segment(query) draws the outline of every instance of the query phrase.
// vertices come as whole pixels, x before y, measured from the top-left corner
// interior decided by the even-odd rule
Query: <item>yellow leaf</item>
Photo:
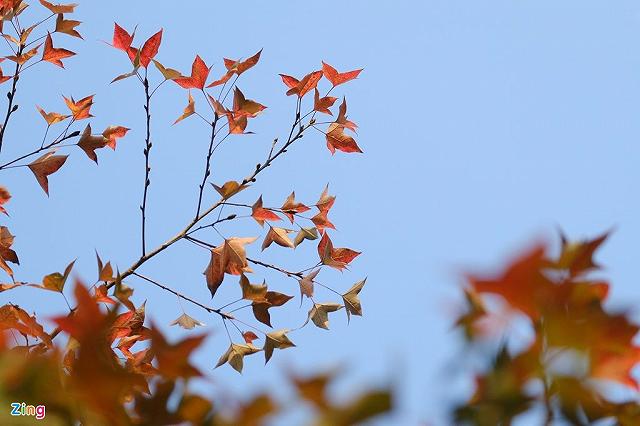
[[[266,334],[265,343],[263,349],[265,353],[265,364],[269,361],[272,356],[274,349],[284,349],[292,347],[295,347],[295,344],[290,340],[286,334],[290,330],[284,329],[276,331]]]
[[[314,305],[310,311],[309,311],[307,323],[310,319],[317,327],[329,330],[329,322],[328,313],[337,311],[343,307],[342,305],[335,303],[314,303]]]
[[[366,282],[366,278],[363,280],[358,282],[351,287],[347,292],[342,295],[343,300],[348,319],[349,322],[351,314],[359,316],[362,316],[362,310],[361,303],[358,296],[360,292],[364,286]]]
[[[228,363],[237,371],[241,374],[243,367],[243,360],[244,356],[250,355],[256,353],[261,350],[252,345],[248,344],[247,345],[231,343],[231,344],[228,349],[220,358],[215,368],[217,368],[226,363]]]
[[[183,328],[190,330],[198,326],[204,326],[205,324],[193,318],[185,313],[182,314],[182,315],[172,322],[170,324],[171,326],[178,325]]]

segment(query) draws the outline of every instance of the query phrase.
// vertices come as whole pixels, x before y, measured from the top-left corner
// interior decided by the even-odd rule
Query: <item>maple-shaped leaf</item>
[[[62,293],[64,289],[65,284],[70,273],[75,263],[75,259],[67,266],[62,274],[57,272],[47,275],[43,278],[41,287],[53,291]]]
[[[311,403],[316,407],[321,409],[324,411],[329,409],[330,403],[327,399],[327,388],[334,379],[336,374],[335,370],[326,372],[306,377],[302,377],[295,375],[291,375],[291,381],[302,399]]]
[[[320,98],[319,92],[316,87],[314,90],[314,106],[313,110],[319,112],[331,115],[333,115],[329,108],[336,102],[337,98],[335,97],[327,96]]]
[[[246,252],[244,245],[254,242],[257,238],[241,238],[233,237],[228,239],[221,245],[212,249],[210,262],[203,273],[206,279],[207,285],[213,297],[224,279],[224,274],[240,275],[245,272],[251,272],[246,256]]]
[[[54,4],[49,2],[45,0],[39,0],[42,5],[54,14],[73,13],[78,4],[72,3],[74,4]]]
[[[134,290],[123,282],[120,274],[118,270],[115,279],[115,285],[114,296],[125,306],[131,311],[137,311],[141,308],[136,309],[131,300],[130,299],[133,294]],[[144,319],[144,310],[145,304],[143,303],[141,310]]]
[[[292,224],[294,223],[294,218],[295,214],[303,213],[311,209],[303,204],[295,201],[295,192],[292,192],[287,198],[281,208],[283,212],[289,219]]]
[[[567,270],[573,278],[587,272],[600,267],[593,261],[593,257],[596,251],[606,240],[610,236],[610,231],[605,233],[593,239],[579,242],[570,242],[561,234],[562,246],[562,250],[560,256],[556,261],[549,261],[549,267],[556,269]]]
[[[145,68],[147,68],[151,61],[158,53],[162,38],[163,31],[161,28],[158,32],[153,35],[145,42],[140,51],[140,64]]]
[[[299,245],[305,240],[316,240],[318,237],[318,231],[315,227],[307,228],[301,227],[294,239],[294,244],[296,248]]]
[[[226,83],[234,75],[240,75],[257,64],[258,61],[262,52],[262,49],[254,55],[243,61],[224,58],[224,64],[227,71],[221,78],[213,82],[207,86],[208,88],[217,86]]]
[[[96,302],[100,302],[113,305],[116,305],[116,303],[112,298],[108,296],[107,289],[106,285],[102,284],[104,285],[96,286],[95,289],[95,293],[94,297],[96,301]]]
[[[39,48],[42,45],[40,44],[26,52],[23,53],[19,55],[14,55],[6,56],[6,59],[8,59],[19,64],[19,65],[23,65],[28,61],[38,54]]]
[[[240,285],[242,292],[242,298],[254,302],[262,302],[266,301],[266,296],[268,288],[266,283],[260,284],[251,284],[249,280],[246,275],[242,274],[240,280]]]
[[[103,135],[97,136],[92,135],[92,129],[89,123],[85,128],[77,144],[86,154],[87,156],[97,164],[98,162],[97,156],[95,150],[103,148],[106,146],[109,140],[102,136]]]
[[[188,98],[188,104],[185,108],[182,115],[175,120],[174,125],[195,113],[195,102],[193,97],[189,91]]]
[[[98,268],[98,281],[111,281],[113,278],[113,269],[110,262],[103,264],[102,260],[96,251],[97,264]]]
[[[295,231],[283,228],[271,227],[266,235],[262,245],[262,250],[267,248],[274,242],[282,247],[293,248],[295,247],[293,241],[289,238],[288,234]]]
[[[327,233],[325,233],[322,238],[318,246],[318,252],[321,262],[325,265],[341,270],[345,269],[351,261],[362,253],[346,248],[334,248],[332,242]]]
[[[221,195],[223,199],[227,199],[248,187],[248,185],[242,185],[236,181],[229,181],[224,183],[222,187],[216,185],[212,183],[212,185],[217,192]]]
[[[9,75],[5,76],[3,73],[2,69],[0,69],[0,84],[1,84],[13,78],[13,77]]]
[[[171,326],[178,325],[183,328],[190,330],[198,326],[204,326],[205,324],[193,318],[185,313],[184,313],[176,319],[170,323]]]
[[[222,261],[225,266],[225,272],[234,275],[240,275],[244,272],[251,272],[251,270],[248,266],[246,255],[245,245],[250,244],[257,240],[257,237],[233,237],[226,239],[222,247]]]
[[[218,362],[214,368],[218,368],[228,362],[237,372],[241,373],[243,368],[243,362],[244,356],[250,355],[258,352],[261,350],[250,344],[240,344],[232,343],[228,349],[220,358]]]
[[[302,304],[303,296],[308,296],[306,297],[312,298],[314,294],[314,281],[313,281],[320,271],[320,269],[316,269],[318,270],[313,271],[307,275],[302,278],[298,280],[300,288],[301,298],[301,306]]]
[[[234,94],[233,111],[235,115],[241,116],[254,117],[266,108],[265,106],[255,101],[246,99],[244,95],[238,87],[235,87]]]
[[[245,132],[248,122],[247,115],[237,115],[232,112],[226,114],[228,121],[228,128],[230,134],[239,134],[252,133],[250,132]]]
[[[327,184],[315,206],[319,209],[320,212],[328,212],[333,206],[335,202],[336,197],[329,194],[328,191],[328,184]]]
[[[362,308],[361,303],[359,299],[359,294],[366,282],[366,277],[365,279],[354,284],[346,293],[342,294],[344,305],[347,315],[349,322],[351,314],[359,316],[362,316]]]
[[[324,210],[326,211],[321,211],[311,218],[311,220],[314,224],[319,232],[323,235],[325,228],[336,229],[332,222],[328,219],[327,214],[328,216],[328,211]]]
[[[71,116],[67,115],[64,115],[59,113],[53,112],[48,113],[43,110],[40,106],[36,106],[37,109],[49,126],[65,120]]]
[[[51,38],[51,34],[47,34],[47,37],[44,43],[44,51],[42,54],[42,60],[56,65],[60,67],[60,68],[64,68],[64,64],[62,63],[62,59],[70,57],[75,55],[75,52],[66,49],[62,49],[53,47],[53,41]]]
[[[254,341],[258,339],[258,337],[254,332],[250,331],[245,331],[247,332],[242,333],[243,338],[247,344],[252,344],[253,342]]]
[[[68,20],[63,18],[65,17],[61,14],[58,14],[56,22],[55,32],[69,35],[78,38],[83,39],[82,35],[74,28],[78,27],[82,22],[75,20]]]
[[[322,70],[325,78],[331,82],[334,87],[347,82],[356,78],[363,71],[360,69],[339,73],[335,68],[328,64],[322,61]]]
[[[202,90],[204,87],[210,71],[210,69],[202,59],[198,54],[194,59],[190,76],[183,76],[172,80],[180,86],[186,89],[198,89]]]
[[[13,272],[10,266],[5,262],[10,262],[15,264],[19,264],[19,260],[17,255],[15,251],[11,247],[14,241],[14,236],[10,232],[8,228],[4,226],[0,226],[0,267],[12,277],[13,277]]]
[[[130,129],[122,126],[109,126],[103,131],[102,135],[107,141],[106,146],[110,147],[113,151],[116,149],[118,139],[124,137]]]
[[[270,317],[269,308],[276,307],[283,305],[294,297],[285,294],[273,291],[267,291],[264,302],[253,302],[252,305],[253,314],[257,320],[270,327],[272,326]]]
[[[11,304],[0,307],[0,330],[15,330],[24,335],[29,335],[41,339],[42,341],[47,347],[51,347],[52,343],[51,336],[45,332],[41,324],[38,323],[35,315],[31,316],[24,310],[16,305]]]
[[[181,73],[178,71],[174,69],[164,67],[160,62],[154,59],[153,58],[153,63],[163,76],[165,80],[173,80],[179,77],[181,77]]]
[[[262,196],[257,200],[252,207],[252,217],[263,227],[265,221],[279,221],[282,219],[271,210],[263,207],[263,203]]]
[[[344,131],[344,126],[337,123],[331,123],[328,128],[326,134],[326,142],[328,148],[333,155],[337,149],[338,150],[347,153],[361,153],[363,152],[357,144],[354,138],[348,135]]]
[[[486,278],[474,276],[467,277],[472,287],[477,293],[489,293],[501,295],[512,307],[521,311],[534,320],[539,318],[542,310],[546,309],[550,302],[558,299],[558,293],[564,290],[549,280],[543,272],[545,265],[545,247],[541,245],[536,245],[507,266],[503,272],[495,277]]]
[[[307,323],[310,319],[317,327],[329,330],[329,322],[328,313],[337,311],[344,307],[337,303],[315,303],[311,309],[308,314]]]
[[[346,98],[343,98],[343,100],[339,107],[339,113],[336,119],[335,123],[340,125],[347,129],[351,130],[355,132],[358,126],[352,121],[348,120],[347,115],[347,107]]]
[[[262,48],[257,53],[247,59],[243,61],[238,61],[226,58],[224,58],[224,63],[227,70],[236,74],[236,75],[240,75],[257,64],[260,58],[262,52]]]
[[[150,331],[151,341],[151,348],[156,357],[158,368],[162,375],[168,379],[198,377],[203,375],[197,368],[190,364],[191,356],[192,352],[202,345],[206,335],[195,336],[179,341],[175,344],[169,344],[161,333],[153,326]]]
[[[203,273],[205,276],[206,282],[212,298],[216,295],[217,290],[224,280],[224,269],[221,246],[220,248],[212,249],[210,261]]]
[[[323,75],[322,71],[315,71],[308,74],[300,80],[298,80],[294,77],[283,74],[279,74],[285,84],[289,89],[286,94],[289,96],[296,94],[300,98],[304,97],[308,92],[316,88],[318,83]]]
[[[286,334],[290,331],[286,329],[281,329],[283,330],[274,331],[266,334],[265,341],[263,349],[265,354],[265,364],[270,360],[273,354],[274,349],[284,349],[294,347],[296,346],[288,337]]]
[[[49,195],[48,176],[49,176],[59,170],[65,162],[68,157],[67,155],[56,155],[53,151],[45,154],[28,165],[29,168],[36,178],[36,179],[46,194]]]
[[[64,99],[67,106],[71,112],[74,120],[77,121],[88,118],[93,117],[90,113],[90,110],[93,104],[94,95],[90,95],[77,101],[75,101],[73,97],[68,98],[63,96]]]
[[[112,45],[117,49],[127,52],[131,45],[133,41],[134,35],[129,33],[123,28],[116,23],[114,23],[114,31]]]
[[[0,212],[1,212],[8,216],[8,214],[5,208],[4,209],[4,204],[5,204],[11,199],[11,195],[7,188],[3,187],[5,186],[0,186]]]

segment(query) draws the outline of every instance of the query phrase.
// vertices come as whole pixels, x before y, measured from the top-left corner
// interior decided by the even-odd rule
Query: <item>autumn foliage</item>
[[[267,107],[244,93],[236,83],[260,62],[262,50],[245,59],[222,59],[222,68],[206,64],[204,55],[196,55],[190,70],[184,73],[166,65],[160,54],[164,34],[162,28],[140,42],[135,29],[126,29],[116,23],[110,43],[124,70],[110,83],[136,86],[145,97],[144,110],[137,123],[145,138],[137,141],[125,139],[124,143],[139,144],[144,156],[144,180],[141,184],[140,228],[140,255],[124,265],[96,256],[97,276],[83,278],[94,285],[85,285],[80,278],[70,286],[75,261],[43,277],[31,277],[12,248],[10,188],[0,187],[0,208],[10,224],[0,227],[0,266],[7,278],[0,288],[8,302],[0,308],[0,398],[3,402],[21,400],[47,405],[48,420],[62,424],[114,425],[205,424],[258,424],[281,411],[276,400],[265,393],[239,402],[235,408],[216,406],[211,400],[193,393],[188,383],[206,374],[191,363],[191,355],[208,336],[190,331],[210,321],[219,321],[228,338],[228,348],[221,348],[210,367],[228,365],[241,373],[246,358],[262,354],[266,363],[280,350],[295,348],[293,332],[300,333],[308,323],[327,330],[335,312],[344,309],[346,320],[363,314],[359,294],[367,280],[337,290],[320,283],[317,278],[326,269],[346,270],[361,252],[334,246],[335,228],[330,216],[336,198],[326,185],[315,203],[309,196],[301,202],[294,192],[282,202],[263,202],[263,194],[248,195],[261,173],[274,164],[308,132],[319,132],[331,154],[362,152],[352,135],[357,126],[347,118],[346,97],[337,105],[336,88],[359,76],[361,70],[340,72],[326,63],[299,79],[282,74],[283,94],[294,96],[293,120],[284,130],[286,138],[268,139],[267,145],[254,145],[261,161],[244,175],[222,183],[211,173],[212,158],[222,144],[251,133],[251,124]],[[194,190],[197,200],[192,219],[187,224],[166,224],[176,228],[159,247],[150,247],[147,242],[148,198],[161,195],[163,189],[153,187],[151,161],[155,152],[152,113],[156,93],[171,83],[183,88],[187,106],[176,112],[175,126],[187,119],[199,119],[203,127],[202,179]],[[6,130],[18,109],[19,83],[28,84],[29,72],[37,66],[69,67],[77,54],[63,47],[67,36],[82,39],[80,22],[70,18],[78,5],[4,0],[0,2],[0,29],[9,49],[0,79],[7,89],[8,105],[0,133],[0,156]],[[78,98],[65,95],[57,105],[45,98],[35,106],[42,117],[43,141],[15,158],[2,160],[0,171],[29,169],[46,195],[54,196],[55,178],[69,161],[83,161],[74,152],[98,164],[104,148],[115,150],[130,129],[116,123],[98,131],[92,126],[94,94]],[[392,398],[386,389],[368,391],[350,401],[336,403],[325,392],[334,375],[328,373],[315,376],[291,376],[291,384],[316,415],[318,424],[353,424],[389,410]],[[141,267],[154,256],[170,256],[169,248],[179,241],[189,242],[209,254],[200,285],[208,288],[212,300],[198,300],[179,291]],[[133,295],[139,283],[150,284],[202,312],[198,320],[183,311],[170,325],[182,327],[188,336],[176,342],[169,342],[158,327],[147,320],[145,311],[152,308]],[[37,313],[28,313],[38,306],[22,307],[11,302],[10,294],[28,288],[59,293],[70,310],[50,319],[56,327],[48,329]],[[317,244],[317,258],[309,261],[310,267],[297,271],[259,260],[260,250],[287,250],[292,257],[301,244]],[[304,326],[272,329],[271,311],[295,306],[289,302],[296,295],[309,305]],[[298,291],[285,293],[260,278],[261,270],[276,271]],[[248,219],[256,223],[253,235],[233,235],[232,222]],[[222,286],[235,286],[238,300],[218,300],[217,290]],[[329,290],[338,300],[325,300],[316,287]],[[247,203],[234,200],[239,193],[256,201]]]
[[[640,326],[633,321],[629,312],[606,309],[609,283],[593,275],[600,269],[594,260],[595,253],[609,235],[605,234],[591,240],[570,243],[563,235],[560,253],[555,255],[543,244],[533,246],[495,276],[469,275],[466,291],[467,309],[457,320],[457,325],[464,334],[470,351],[494,343],[495,352],[483,371],[478,372],[475,382],[475,391],[470,399],[456,408],[454,413],[455,423],[479,425],[509,424],[519,416],[530,411],[538,414],[538,424],[555,424],[560,421],[583,426],[605,420],[622,425],[636,425],[640,423],[640,406],[635,400],[612,398],[611,385],[637,392],[639,384],[632,371],[640,359],[640,347],[634,342]],[[518,317],[526,319],[526,326],[515,326]]]

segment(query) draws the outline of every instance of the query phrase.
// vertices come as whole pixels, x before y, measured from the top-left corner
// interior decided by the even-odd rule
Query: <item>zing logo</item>
[[[12,409],[10,414],[13,416],[34,416],[37,420],[41,420],[45,418],[46,414],[46,409],[45,405],[41,405],[35,406],[31,405],[27,405],[23,402],[21,403],[15,402],[10,404]]]

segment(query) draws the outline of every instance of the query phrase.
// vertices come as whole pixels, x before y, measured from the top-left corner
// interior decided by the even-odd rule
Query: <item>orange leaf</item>
[[[268,209],[263,208],[263,203],[262,196],[257,200],[252,207],[252,216],[262,227],[265,221],[279,221],[282,219],[272,211]]]
[[[210,70],[207,66],[205,62],[197,55],[192,65],[191,76],[188,77],[184,76],[174,79],[177,84],[186,89],[203,89],[206,83]]]
[[[254,117],[266,108],[265,106],[258,103],[252,100],[247,100],[239,88],[236,87],[234,91],[234,103],[233,110],[234,114],[241,116]]]
[[[12,76],[5,76],[3,73],[2,69],[0,69],[0,84],[1,84],[13,78]]]
[[[65,20],[62,14],[59,14],[56,20],[56,25],[55,32],[62,33],[75,37],[82,39],[84,39],[79,32],[74,29],[82,23],[76,20]]]
[[[70,116],[54,112],[46,113],[40,106],[36,106],[36,107],[49,126],[65,120]]]
[[[48,176],[59,170],[65,162],[68,156],[66,155],[54,155],[54,152],[48,152],[31,163],[28,166],[35,176],[38,182],[47,195],[49,195],[48,180]]]
[[[67,106],[72,113],[73,118],[77,121],[88,118],[93,117],[90,113],[91,106],[93,105],[93,99],[94,95],[90,95],[76,102],[73,97],[69,98],[63,97]]]
[[[69,50],[61,48],[54,48],[53,46],[52,39],[50,34],[48,34],[45,42],[43,55],[42,60],[45,61],[50,62],[63,68],[65,68],[61,60],[75,55],[75,53]]]
[[[75,8],[79,5],[75,4],[54,4],[44,0],[40,0],[40,3],[46,8],[54,14],[73,13]]]
[[[315,89],[314,100],[314,111],[328,114],[333,115],[329,108],[334,104],[337,99],[336,97],[326,96],[322,98],[319,97],[319,93],[316,87]]]
[[[12,55],[5,58],[13,61],[21,65],[22,65],[28,61],[35,56],[38,52],[38,50],[41,45],[38,45],[30,50],[18,56]]]
[[[95,150],[105,147],[109,140],[102,136],[92,136],[92,130],[90,124],[88,124],[82,134],[77,144],[86,154],[90,159],[97,163],[98,163],[97,156]]]
[[[182,115],[175,120],[174,125],[195,113],[195,102],[193,97],[189,91],[188,98],[188,104],[185,108]]]
[[[0,187],[0,212],[5,213],[8,217],[8,214],[3,206],[5,204],[10,200],[11,196],[9,192],[5,187],[1,186]]]
[[[307,93],[315,88],[323,75],[322,71],[315,71],[308,74],[299,81],[293,77],[286,75],[280,74],[283,81],[290,89],[285,93],[289,96],[290,95],[297,94],[301,98]]]
[[[295,201],[295,192],[292,192],[287,198],[281,208],[283,212],[289,219],[294,224],[294,215],[298,213],[302,213],[311,209],[303,204]]]
[[[338,150],[348,153],[362,153],[362,151],[357,144],[354,138],[348,135],[344,131],[344,126],[336,123],[331,123],[328,128],[326,135],[326,139],[327,147],[333,155],[337,149]]]
[[[334,87],[347,82],[356,78],[361,73],[362,69],[355,70],[341,73],[337,72],[337,70],[330,65],[322,61],[323,66],[322,69],[325,78],[331,82]]]
[[[117,139],[124,137],[130,129],[122,126],[109,126],[104,130],[102,134],[104,138],[108,139],[108,142],[105,144],[115,151],[117,143]]]
[[[224,58],[224,62],[225,66],[229,72],[234,73],[239,76],[240,75],[257,64],[260,58],[262,51],[262,49],[255,54],[244,61],[236,61],[228,58]]]
[[[345,269],[351,261],[362,253],[346,248],[334,248],[332,242],[326,232],[322,238],[318,246],[318,252],[321,262],[325,265],[341,270]]]

